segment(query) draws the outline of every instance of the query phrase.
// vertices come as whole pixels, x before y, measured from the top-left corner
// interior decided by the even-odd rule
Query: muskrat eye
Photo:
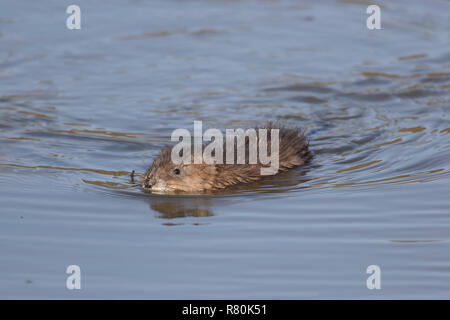
[[[177,168],[173,170],[173,173],[176,175],[180,174],[180,170]]]

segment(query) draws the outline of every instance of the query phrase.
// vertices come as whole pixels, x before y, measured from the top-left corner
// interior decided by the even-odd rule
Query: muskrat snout
[[[151,191],[157,191],[161,186],[161,181],[152,173],[147,172],[142,178],[141,181],[141,185],[144,190]]]
[[[143,187],[149,189],[153,186],[149,183],[151,182],[146,181],[145,183],[144,181]]]

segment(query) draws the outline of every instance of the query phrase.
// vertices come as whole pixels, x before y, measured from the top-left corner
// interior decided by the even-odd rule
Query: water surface
[[[12,2],[2,4],[0,15],[0,288],[1,298],[253,298],[260,299],[347,298],[450,298],[450,203],[449,196],[450,123],[447,115],[450,104],[449,2],[445,1],[381,1],[382,30],[366,29],[366,1],[111,1],[101,4],[81,0],[82,30],[66,29],[66,3],[57,0],[32,3]],[[193,120],[203,120],[204,126],[218,128],[248,127],[270,119],[305,128],[315,157],[309,165],[258,184],[225,194],[194,196],[168,196],[143,193],[128,177],[132,170],[142,174],[177,127],[193,130]],[[82,290],[66,290],[67,265],[80,265],[82,272]],[[368,290],[366,268],[374,263],[382,269],[382,290]]]

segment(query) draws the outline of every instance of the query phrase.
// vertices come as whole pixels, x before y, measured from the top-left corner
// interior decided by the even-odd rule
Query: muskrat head
[[[141,184],[144,190],[151,191],[162,192],[164,193],[177,191],[192,192],[198,192],[213,188],[216,174],[216,165],[196,164],[174,164],[171,159],[171,148],[165,146],[153,163],[143,176],[142,179]]]

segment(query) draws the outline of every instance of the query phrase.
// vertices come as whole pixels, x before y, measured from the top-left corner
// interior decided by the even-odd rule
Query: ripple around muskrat
[[[255,108],[265,116],[277,109],[282,111],[277,118],[305,127],[315,156],[310,165],[254,183],[219,192],[208,193],[200,196],[214,198],[244,196],[259,200],[261,195],[282,197],[305,191],[333,188],[376,187],[380,185],[409,183],[448,178],[445,156],[422,157],[427,153],[435,154],[437,148],[445,147],[435,140],[448,134],[446,124],[439,119],[434,120],[435,125],[428,123],[425,127],[421,119],[426,111],[411,113],[397,107],[400,99],[421,98],[420,105],[432,96],[444,95],[446,88],[420,87],[417,82],[434,77],[442,80],[446,75],[429,73],[397,76],[393,74],[366,72],[364,78],[344,83],[336,82],[313,84],[294,84],[266,89],[262,92],[277,92],[276,99],[281,103],[274,110],[270,103],[254,104],[265,108]],[[104,144],[102,149],[114,151],[143,152],[150,148],[154,156],[164,140],[162,136],[155,138],[155,133],[149,133],[92,129],[86,124],[67,123],[66,128],[51,128],[51,121],[50,128],[43,130],[27,130],[25,137],[7,137],[11,142],[16,139],[31,143],[33,139],[45,140],[50,139],[77,140],[81,143],[88,141],[91,146]],[[115,196],[137,197],[147,199],[161,199],[164,195],[142,193],[138,186],[128,181],[128,170],[120,174],[110,174],[111,178],[82,177],[81,182],[89,188]],[[38,165],[27,167],[44,169],[98,173],[104,172],[100,169],[86,169],[70,167]],[[27,117],[31,117],[41,121],[52,118],[45,114],[25,110],[15,113]],[[416,154],[413,160],[398,162],[394,156],[412,153]],[[187,199],[196,198],[199,194],[173,194],[174,198]],[[297,101],[302,107],[282,105],[287,101]],[[373,79],[373,92],[366,92],[372,83],[366,79]],[[194,211],[188,208],[186,213],[195,216]],[[256,122],[241,120],[236,124]],[[299,99],[295,92],[301,92],[303,98]],[[428,127],[437,128],[432,135]],[[385,109],[384,104],[392,105],[390,110]],[[163,203],[154,207],[163,210]],[[12,164],[26,169],[26,165]],[[312,106],[306,109],[304,102]],[[5,107],[6,112],[15,111]],[[405,79],[409,82],[405,88]],[[122,158],[116,154],[113,158]]]
[[[169,217],[184,216],[211,216],[205,211],[195,211],[195,206],[182,203],[200,197],[215,199],[240,198],[249,200],[297,196],[304,192],[334,188],[378,188],[383,185],[414,183],[448,178],[448,142],[449,126],[445,116],[448,106],[448,97],[450,73],[440,70],[442,63],[448,63],[448,56],[434,57],[427,53],[398,56],[393,63],[385,66],[363,65],[333,79],[308,78],[303,80],[287,78],[266,82],[259,87],[245,90],[229,87],[218,90],[205,87],[158,99],[137,97],[140,112],[131,111],[131,124],[122,120],[127,114],[111,112],[106,126],[94,125],[102,116],[90,120],[90,114],[72,116],[69,110],[53,105],[55,101],[68,102],[50,90],[33,90],[7,93],[0,96],[0,140],[4,141],[2,147],[15,152],[15,159],[4,158],[1,162],[2,170],[41,170],[68,177],[70,183],[79,184],[83,190],[91,190],[117,197],[128,197],[149,200],[151,210],[164,212]],[[314,157],[309,165],[258,182],[207,194],[185,194],[163,195],[143,193],[138,185],[129,181],[128,176],[132,169],[142,172],[169,138],[171,130],[191,122],[191,118],[201,118],[218,128],[248,126],[268,120],[281,120],[306,129]],[[138,41],[149,38],[168,38],[172,33],[144,33],[120,39]],[[77,56],[72,54],[63,54],[64,59],[104,62],[98,55]],[[417,71],[416,61],[429,64],[427,70]],[[114,129],[108,129],[110,121],[116,119]],[[54,148],[62,148],[65,152],[56,152]]]

